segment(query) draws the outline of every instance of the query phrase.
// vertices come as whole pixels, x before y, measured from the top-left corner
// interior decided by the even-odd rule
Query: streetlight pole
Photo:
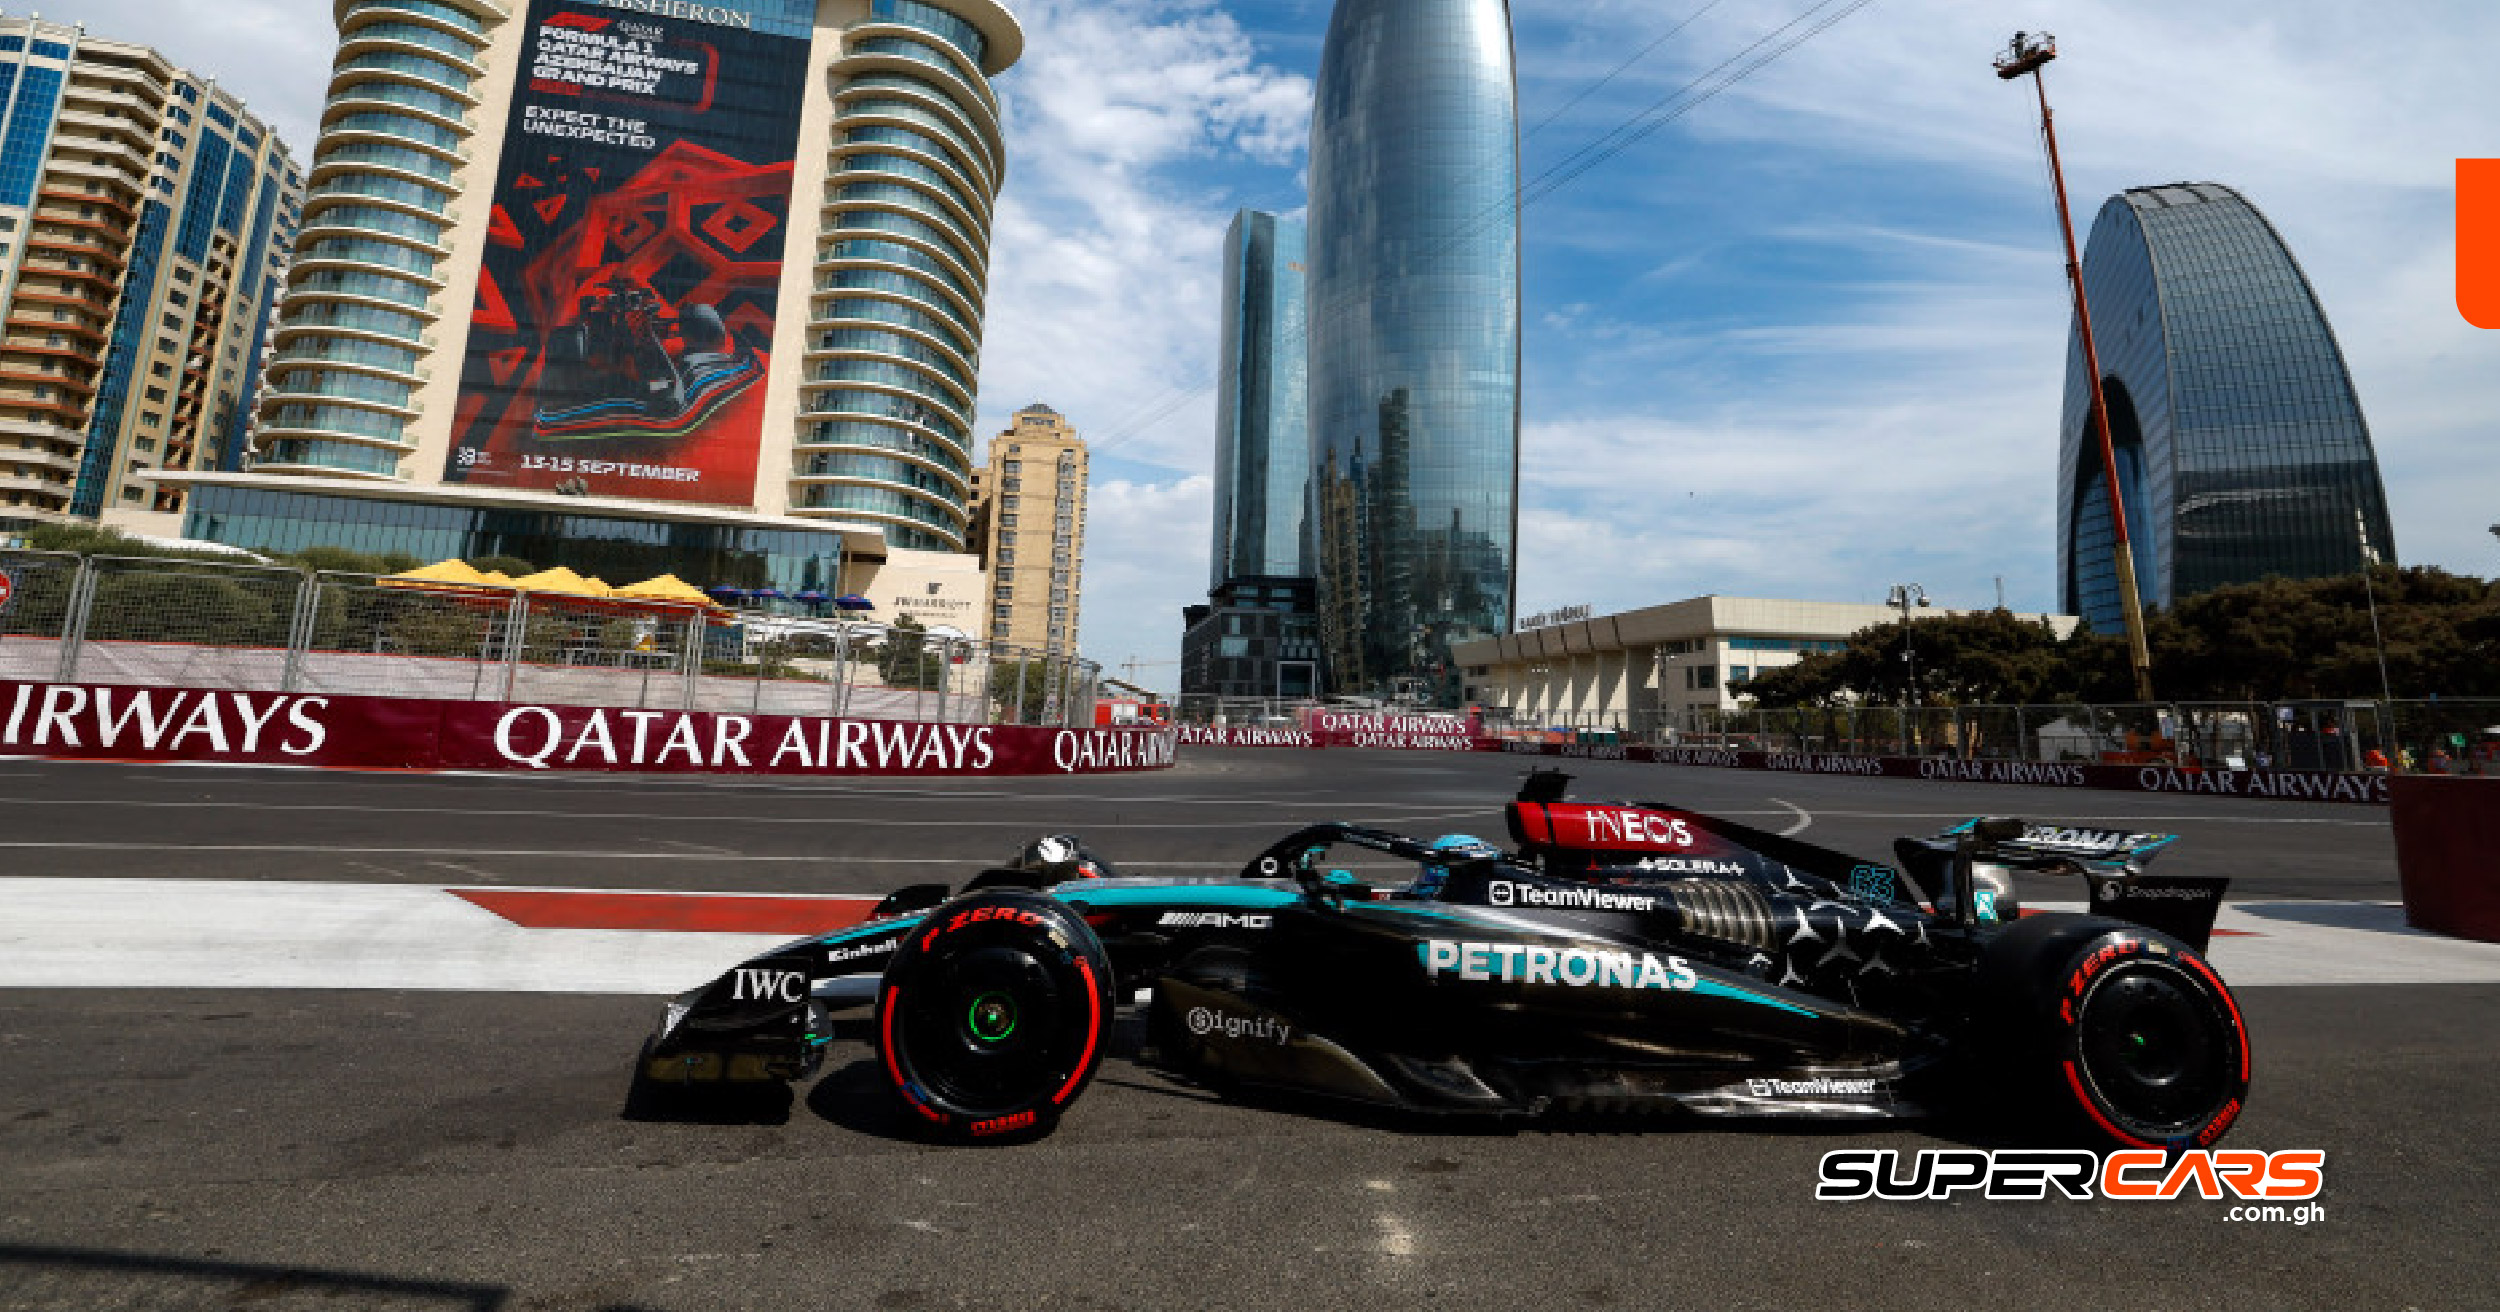
[[[1911,708],[1916,699],[1914,646],[1912,641],[1911,606],[1927,607],[1932,603],[1922,586],[1914,582],[1894,585],[1888,593],[1887,604],[1901,609],[1904,634],[1903,660],[1905,664],[1905,681],[1902,701],[1903,715],[1903,740],[1912,753],[1916,754],[1915,722],[1911,715]]]
[[[2119,482],[2095,342],[2054,135],[2053,120],[2039,69],[2057,56],[2053,35],[2017,32],[2006,54],[1993,63],[1999,78],[2008,81],[2027,73],[2033,76],[2040,107],[2042,128],[2067,260],[2067,269],[2088,380],[2090,407],[2099,445],[2114,539],[2112,550],[2138,701],[2154,702],[2148,649],[2123,500]]]

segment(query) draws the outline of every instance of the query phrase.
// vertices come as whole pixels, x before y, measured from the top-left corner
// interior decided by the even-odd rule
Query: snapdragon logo
[[[1696,988],[1699,978],[1681,956],[1658,957],[1652,954],[1501,943],[1464,942],[1433,939],[1418,946],[1426,973],[1436,978],[1452,974],[1465,981],[1687,991]]]

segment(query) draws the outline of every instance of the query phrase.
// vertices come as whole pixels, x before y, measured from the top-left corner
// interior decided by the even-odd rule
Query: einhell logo
[[[2456,302],[2461,315],[2475,327],[2500,330],[2500,159],[2460,159],[2456,160]]]

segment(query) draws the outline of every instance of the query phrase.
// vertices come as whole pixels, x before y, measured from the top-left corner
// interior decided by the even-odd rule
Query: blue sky
[[[2321,0],[1877,1],[1525,210],[1521,611],[1583,601],[1608,611],[1705,593],[1877,601],[1892,582],[1921,581],[1942,605],[1985,605],[2052,606],[2052,472],[2067,313],[2060,256],[2029,90],[1997,82],[1987,64],[2016,26],[2056,31],[2064,55],[2048,72],[2078,224],[2123,186],[2205,179],[2237,186],[2273,221],[2311,277],[2341,340],[2381,457],[2403,558],[2487,576],[2500,570],[2499,336],[2467,327],[2453,309],[2453,159],[2500,155],[2500,84],[2481,64],[2500,42],[2500,8],[2478,1],[2367,6]],[[998,226],[981,393],[985,433],[1030,400],[1051,403],[1097,442],[1083,618],[1086,654],[1170,688],[1182,607],[1205,592],[1221,232],[1235,207],[1301,208],[1310,91],[1328,6],[1294,0],[1026,0],[1024,62],[1001,77],[1011,161]],[[1810,8],[1814,0],[1514,0],[1525,169],[1533,177]],[[93,0],[46,13],[153,41],[239,90],[298,143],[308,142],[332,43],[325,0],[233,0],[216,8]],[[1680,22],[1688,25],[1602,87],[1591,85]]]

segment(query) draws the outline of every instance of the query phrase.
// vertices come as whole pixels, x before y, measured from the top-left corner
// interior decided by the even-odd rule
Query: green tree
[[[892,625],[876,661],[886,686],[898,688],[935,689],[943,676],[945,657],[943,649],[931,649],[924,626],[913,617],[903,616]]]
[[[1915,653],[1915,700],[1924,706],[2047,702],[2071,696],[2076,683],[2055,630],[2043,620],[2026,620],[2001,609],[1978,613],[1918,618],[1910,623],[1909,642]],[[1911,693],[1912,664],[1904,661],[1904,625],[1896,622],[1871,625],[1854,633],[1840,653],[1809,653],[1794,665],[1773,669],[1732,685],[1734,691],[1767,707],[1897,704]]]

